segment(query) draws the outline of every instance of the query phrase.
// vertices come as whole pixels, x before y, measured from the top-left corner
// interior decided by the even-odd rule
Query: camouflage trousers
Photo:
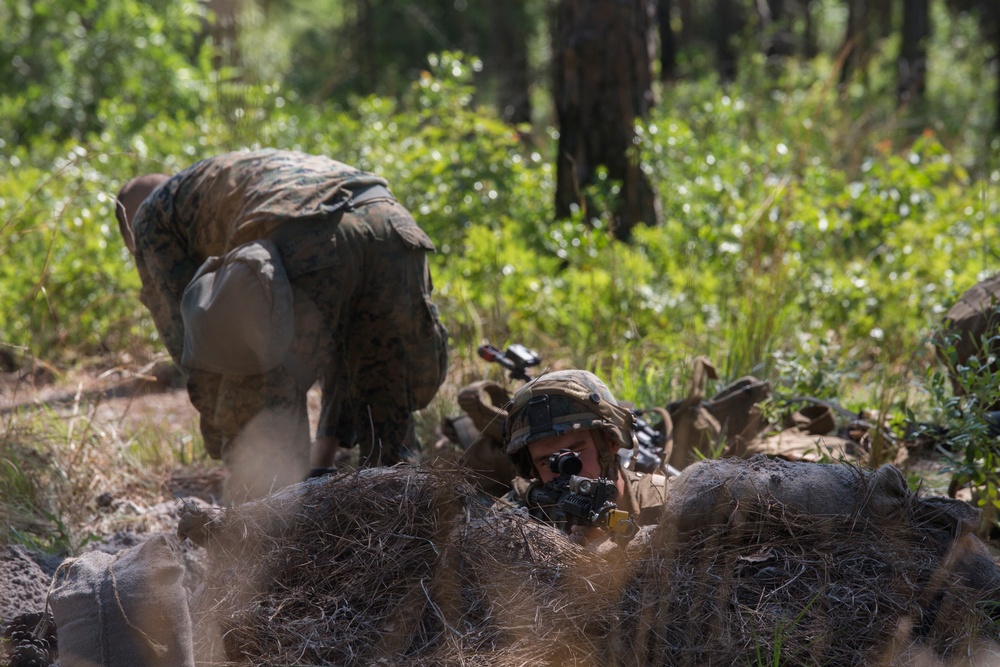
[[[447,333],[430,298],[432,288],[426,255],[434,246],[403,206],[392,200],[373,201],[332,221],[312,220],[286,223],[272,236],[293,286],[296,332],[288,363],[261,375],[225,376],[187,368],[189,397],[199,413],[207,453],[228,462],[235,457],[250,456],[277,464],[282,457],[294,468],[307,469],[310,443],[307,402],[307,391],[318,379],[323,393],[316,436],[336,436],[342,446],[359,445],[362,465],[388,465],[411,457],[420,448],[413,433],[413,412],[428,405],[447,372]],[[179,311],[180,296],[203,258],[178,242],[175,226],[148,222],[136,230],[136,259],[143,285],[142,297],[175,361],[179,362],[184,328]],[[155,219],[157,202],[153,201],[145,220]]]

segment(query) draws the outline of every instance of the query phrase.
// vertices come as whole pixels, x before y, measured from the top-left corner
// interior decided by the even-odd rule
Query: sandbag
[[[629,585],[641,615],[617,617],[616,635],[629,638],[620,658],[602,664],[759,664],[762,655],[783,665],[924,665],[993,664],[998,648],[1000,569],[973,533],[980,511],[965,503],[943,498],[925,498],[909,490],[901,472],[888,464],[873,472],[844,464],[815,464],[758,457],[697,462],[672,481],[664,516],[651,538],[647,553],[656,560]]]
[[[795,428],[806,434],[813,435],[825,435],[831,433],[836,427],[836,423],[832,408],[828,405],[818,404],[807,405],[789,415],[785,424],[785,428]]]
[[[744,456],[748,444],[760,433],[764,426],[761,414],[756,405],[768,398],[771,393],[770,384],[766,381],[760,380],[752,376],[745,376],[726,386],[704,406],[720,425],[728,443],[727,454],[735,456]]]
[[[65,561],[55,575],[50,601],[57,628],[61,667],[194,667],[191,624],[186,593],[182,583],[185,570],[179,558],[178,546],[165,536],[159,535],[114,555],[96,551]]]
[[[383,665],[389,667],[568,665],[753,665],[765,658],[783,665],[911,665],[909,647],[944,661],[919,664],[992,664],[968,659],[979,640],[997,640],[1000,571],[968,529],[976,509],[947,499],[919,498],[891,466],[869,473],[849,466],[793,463],[760,459],[703,462],[688,467],[670,491],[669,514],[656,526],[643,529],[623,553],[586,550],[515,509],[484,506],[461,472],[406,466],[371,469],[305,481],[256,502],[201,516],[197,523],[214,566],[195,617],[216,621],[225,656],[241,665]],[[833,502],[849,491],[853,502]],[[801,494],[816,486],[805,505]]]
[[[504,441],[503,426],[507,416],[507,407],[510,403],[511,399],[509,392],[500,385],[491,381],[478,381],[460,389],[457,399],[459,405],[463,411],[471,417],[477,429],[495,441]]]
[[[486,493],[495,497],[501,497],[506,494],[516,476],[516,471],[503,450],[503,442],[494,440],[485,434],[481,434],[463,454],[460,460],[461,465],[474,473],[474,483]]]
[[[745,454],[749,456],[764,454],[792,461],[801,461],[819,463],[831,461],[854,460],[861,460],[865,453],[859,444],[851,440],[834,435],[813,433],[807,428],[792,427],[753,441],[748,444]]]
[[[926,530],[934,527],[955,537],[975,533],[981,511],[962,501],[944,498],[920,498],[909,490],[904,475],[892,465],[886,464],[872,471],[845,464],[824,464],[799,461],[793,462],[757,455],[745,460],[740,459],[706,460],[690,466],[672,482],[666,508],[668,514],[682,532],[699,529],[711,524],[729,524],[740,519],[741,508],[751,504],[768,506],[770,513],[779,516],[785,511],[821,517],[847,516],[897,524],[904,517],[917,517]]]

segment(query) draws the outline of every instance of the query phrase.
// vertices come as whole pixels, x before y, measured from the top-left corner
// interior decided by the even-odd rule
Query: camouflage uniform
[[[528,508],[526,497],[531,478],[538,478],[528,450],[530,444],[556,435],[582,429],[594,430],[603,476],[613,480],[621,475],[625,482],[623,496],[616,500],[619,509],[628,511],[638,527],[658,523],[667,495],[667,479],[660,474],[645,474],[623,469],[614,450],[622,447],[635,448],[633,429],[636,415],[629,409],[619,405],[605,384],[592,373],[579,370],[566,370],[543,375],[521,388],[514,396],[505,424],[506,452],[518,473],[509,492],[502,502]],[[536,508],[529,508],[529,513],[544,521],[544,514]],[[607,447],[607,441],[613,442],[617,447]]]
[[[284,365],[261,375],[224,376],[188,368],[188,394],[199,413],[207,450],[213,457],[225,459],[228,445],[263,410],[291,415],[290,427],[279,430],[283,440],[298,451],[309,449],[306,392],[318,376],[322,384],[322,409],[316,436],[337,436],[344,447],[360,442],[365,462],[391,464],[406,456],[404,442],[414,445],[412,412],[427,405],[444,379],[447,363],[447,335],[430,300],[431,282],[425,254],[435,248],[404,207],[388,194],[354,207],[342,207],[344,199],[372,185],[386,186],[384,179],[323,157],[288,151],[264,150],[225,154],[196,163],[164,183],[144,200],[134,222],[136,261],[142,282],[141,300],[149,309],[166,347],[179,364],[183,348],[182,293],[201,264],[210,256],[219,256],[244,243],[268,237],[275,243],[293,288],[296,336],[291,349],[299,367]]]

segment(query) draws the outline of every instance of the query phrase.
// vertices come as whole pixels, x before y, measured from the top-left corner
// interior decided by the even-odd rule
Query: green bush
[[[526,142],[489,108],[479,106],[471,80],[479,64],[459,53],[433,55],[426,71],[399,102],[376,96],[361,99],[350,109],[305,106],[274,82],[229,88],[205,86],[204,103],[189,116],[160,114],[143,121],[140,132],[116,123],[82,141],[57,142],[43,132],[28,145],[4,148],[0,160],[0,253],[17,259],[0,267],[0,284],[8,305],[0,314],[0,340],[59,363],[126,350],[136,358],[158,349],[153,326],[137,298],[138,280],[112,220],[111,196],[127,178],[144,171],[174,172],[196,160],[224,150],[265,145],[321,153],[383,174],[438,245],[432,260],[437,299],[450,333],[456,360],[475,364],[474,349],[484,338],[501,345],[514,339],[536,349],[551,363],[595,367],[628,394],[662,403],[681,394],[690,357],[706,353],[721,366],[723,383],[748,372],[777,381],[782,361],[823,355],[829,369],[903,365],[921,374],[928,363],[922,342],[947,305],[981,276],[998,241],[998,173],[975,179],[932,130],[903,145],[891,125],[871,125],[871,135],[854,137],[855,113],[864,100],[831,93],[829,63],[790,67],[782,77],[763,76],[763,63],[750,63],[741,79],[726,89],[707,79],[678,83],[639,130],[641,163],[662,200],[661,224],[636,229],[630,245],[613,240],[607,225],[619,185],[602,175],[589,191],[592,208],[568,220],[553,221],[552,136],[544,148]],[[121,109],[119,97],[102,100],[103,109]]]
[[[83,140],[90,135],[107,132],[122,136],[142,132],[148,122],[166,107],[178,118],[195,116],[204,101],[209,80],[202,24],[204,9],[196,0],[29,0],[7,0],[0,5],[0,25],[4,25],[4,38],[0,43],[0,145],[21,146],[46,136],[58,142],[72,138]]]
[[[960,360],[955,347],[959,334],[952,334],[943,338],[941,343],[942,355],[945,359],[944,370],[930,368],[924,385],[928,406],[928,421],[921,422],[912,412],[908,415],[910,422],[917,426],[917,433],[932,438],[948,453],[953,487],[968,486],[975,490],[976,502],[983,509],[987,524],[998,523],[1000,515],[1000,423],[991,420],[988,411],[1000,406],[1000,368],[996,352],[1000,339],[995,331],[982,337],[977,343],[978,353],[965,360]]]

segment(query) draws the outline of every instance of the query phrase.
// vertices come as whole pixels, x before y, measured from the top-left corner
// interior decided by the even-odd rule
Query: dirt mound
[[[194,609],[202,659],[241,665],[296,665],[751,664],[780,658],[782,664],[901,664],[915,655],[945,660],[998,639],[1000,570],[949,512],[898,487],[890,470],[872,473],[832,466],[752,461],[691,468],[678,482],[661,525],[641,533],[625,552],[612,547],[599,554],[572,545],[561,535],[515,512],[488,508],[456,474],[409,467],[366,471],[303,483],[263,501],[201,518],[193,530],[206,545],[213,565],[209,584]],[[797,504],[773,489],[794,488],[799,474],[813,484],[825,474],[862,501],[841,512],[823,513]],[[704,506],[716,520],[683,521],[683,507]],[[739,481],[748,464],[757,468]]]
[[[53,575],[62,559],[42,555],[21,546],[0,546],[0,626],[22,613],[43,611],[45,607],[46,595]]]

